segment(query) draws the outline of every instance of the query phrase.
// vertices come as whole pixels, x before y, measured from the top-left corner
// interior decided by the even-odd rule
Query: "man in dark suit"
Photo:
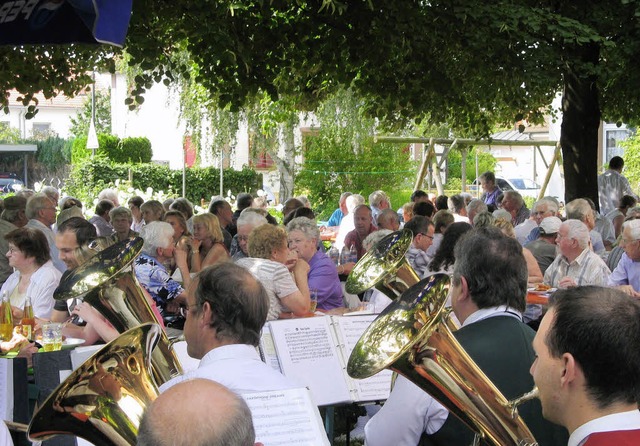
[[[521,246],[516,240],[506,237],[496,228],[481,228],[471,231],[459,240],[455,248],[456,261],[451,285],[451,299],[453,311],[463,326],[453,334],[470,356],[507,399],[513,399],[531,390],[535,386],[528,371],[535,358],[531,343],[536,333],[522,321],[527,285],[527,269]],[[473,442],[474,433],[430,396],[406,379],[400,376],[384,406],[365,427],[367,446],[386,445],[414,446],[420,444],[466,446]],[[530,401],[519,407],[519,412],[540,446],[567,444],[567,433],[563,429],[544,420],[539,401]]]

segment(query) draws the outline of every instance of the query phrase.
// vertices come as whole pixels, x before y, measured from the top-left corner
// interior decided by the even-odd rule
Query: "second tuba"
[[[450,277],[443,274],[436,274],[424,279],[412,287],[382,312],[363,334],[351,353],[347,369],[350,376],[357,379],[367,378],[387,367],[404,376],[437,400],[481,437],[496,445],[505,446],[532,446],[537,444],[532,434],[515,409],[515,404],[509,402],[469,356],[447,327],[448,312],[444,309],[450,286]],[[518,399],[518,404],[532,398],[534,394]]]
[[[135,277],[132,264],[141,251],[143,244],[142,238],[137,237],[114,244],[103,250],[67,274],[61,281],[54,293],[54,300],[66,300],[72,298],[80,298],[91,305],[110,322],[120,334],[143,323],[160,323],[151,308],[142,288]],[[151,354],[154,374],[157,384],[161,385],[173,377],[182,374],[182,367],[166,334],[162,330],[157,346]]]

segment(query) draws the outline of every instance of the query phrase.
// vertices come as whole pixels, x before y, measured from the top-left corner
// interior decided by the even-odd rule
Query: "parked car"
[[[537,198],[542,187],[530,179],[520,178],[513,178],[507,179],[500,177],[496,177],[496,183],[500,189],[504,191],[509,190],[514,190],[520,193],[524,198],[525,196]],[[469,187],[469,191],[475,194],[479,184],[479,180],[477,178]],[[482,189],[479,190],[482,194]]]
[[[17,177],[16,173],[8,173],[0,173],[0,189],[3,193],[14,192],[19,190],[24,187],[23,181]]]

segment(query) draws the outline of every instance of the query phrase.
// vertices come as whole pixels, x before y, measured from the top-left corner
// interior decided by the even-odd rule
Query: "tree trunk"
[[[577,198],[590,198],[598,207],[598,193],[597,182],[598,168],[597,163],[598,141],[598,132],[601,116],[598,98],[597,75],[588,75],[577,71],[570,63],[564,75],[564,89],[562,101],[562,108],[563,116],[560,141],[562,147],[565,185],[565,203]],[[579,51],[583,62],[587,61],[597,65],[599,54],[599,47],[593,44],[582,47]]]
[[[293,196],[295,175],[295,157],[296,153],[295,140],[295,121],[289,118],[286,122],[279,124],[280,130],[280,140],[284,148],[284,156],[280,157],[272,153],[272,158],[278,169],[280,176],[280,182],[279,199],[280,203],[284,203],[285,201]]]

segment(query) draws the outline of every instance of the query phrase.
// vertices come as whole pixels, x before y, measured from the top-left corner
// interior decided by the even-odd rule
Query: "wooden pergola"
[[[561,147],[558,141],[542,140],[507,140],[487,139],[441,138],[376,136],[374,140],[378,142],[405,144],[417,143],[425,145],[422,154],[422,160],[414,186],[414,190],[419,189],[428,173],[430,185],[432,177],[435,182],[438,195],[444,194],[440,173],[444,162],[452,149],[458,146],[462,148],[462,162],[461,166],[462,176],[462,191],[466,192],[466,169],[467,147],[472,146],[521,146],[534,147],[539,153],[547,171],[544,182],[541,187],[538,199],[543,197],[555,166],[561,164]],[[548,164],[540,147],[544,146],[555,146],[554,155]],[[445,147],[439,161],[435,150],[435,145],[440,145]]]

